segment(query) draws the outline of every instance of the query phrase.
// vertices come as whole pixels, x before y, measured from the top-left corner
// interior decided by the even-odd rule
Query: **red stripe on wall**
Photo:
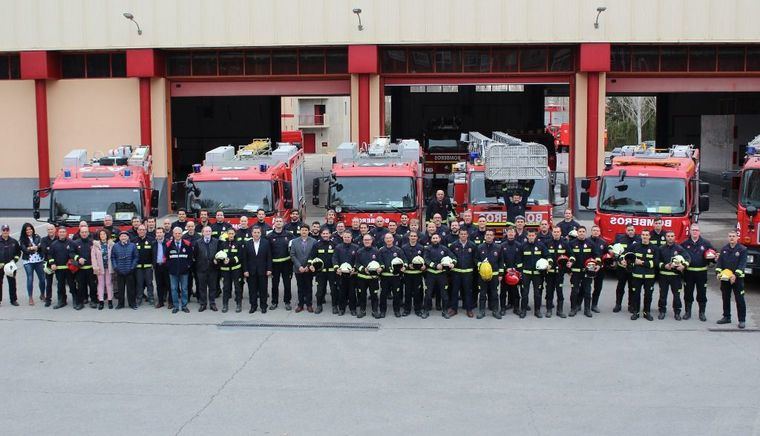
[[[359,128],[359,143],[370,143],[370,88],[369,84],[370,80],[368,74],[360,74],[358,79],[359,81],[358,108]]]
[[[599,103],[599,72],[588,73],[587,100],[587,122],[586,173],[587,177],[594,177],[598,175],[598,149]]]
[[[139,80],[139,91],[140,113],[140,121],[141,145],[151,145],[152,141],[151,112],[151,99],[150,78],[142,77]]]
[[[46,90],[46,80],[42,79],[36,79],[35,84],[36,118],[37,132],[38,169],[39,185],[40,189],[48,188],[50,184],[49,155],[48,134],[47,105]]]

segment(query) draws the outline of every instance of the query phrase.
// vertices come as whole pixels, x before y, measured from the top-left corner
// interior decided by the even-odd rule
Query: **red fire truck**
[[[570,128],[569,123],[562,123],[558,125],[556,124],[549,124],[546,128],[546,132],[550,134],[554,137],[554,144],[557,152],[569,152],[570,144]]]
[[[441,117],[430,122],[425,130],[423,140],[424,148],[423,152],[424,184],[425,195],[428,199],[433,196],[437,190],[445,190],[449,188],[450,176],[452,172],[452,165],[461,161],[466,160],[468,152],[466,142],[461,141],[461,120],[457,117]]]
[[[739,193],[737,205],[737,228],[740,238],[740,242],[748,248],[747,272],[751,274],[760,274],[760,232],[757,227],[760,222],[758,215],[758,207],[760,207],[760,134],[747,144],[745,161],[738,173],[739,177]]]
[[[491,139],[477,132],[470,132],[468,136],[471,151],[469,160],[457,163],[454,167],[453,197],[457,204],[456,210],[459,215],[466,210],[472,211],[475,223],[482,216],[486,218],[488,225],[496,229],[497,234],[501,235],[507,222],[507,212],[501,191],[505,184],[516,185],[519,180],[534,179],[534,185],[527,201],[525,217],[527,227],[537,227],[543,219],[551,223],[553,206],[563,204],[567,195],[567,185],[558,181],[558,174],[549,168],[548,153],[545,146],[535,143],[527,143],[502,132],[493,132]],[[496,159],[492,151],[497,149],[509,150],[515,157],[508,159]],[[555,187],[559,183],[562,202],[555,204]],[[491,181],[488,175],[489,171],[498,175],[499,180]]]
[[[132,217],[157,216],[158,191],[152,188],[152,164],[149,146],[122,146],[108,151],[105,155],[98,154],[92,159],[88,161],[86,149],[74,149],[65,156],[61,171],[50,188],[35,190],[33,194],[33,211],[35,219],[40,219],[40,202],[43,197],[50,196],[50,204],[48,222],[66,227],[70,234],[77,232],[80,221],[85,221],[90,225],[92,230],[101,226],[106,215],[111,215],[115,225],[123,229],[130,228]]]
[[[339,220],[345,222],[349,225],[354,217],[358,217],[363,222],[374,223],[377,216],[382,216],[386,222],[393,220],[398,222],[402,213],[408,214],[409,218],[423,219],[422,210],[424,202],[421,172],[422,168],[422,157],[419,143],[415,140],[402,140],[397,143],[391,143],[389,137],[379,137],[364,148],[354,143],[345,143],[338,146],[331,171],[327,179],[328,185],[326,208],[335,210]],[[313,204],[318,206],[322,178],[315,178],[313,184]]]
[[[203,164],[195,164],[185,183],[186,189],[186,208],[191,216],[197,217],[200,210],[208,210],[211,216],[221,209],[234,225],[239,222],[240,216],[254,216],[259,208],[265,210],[267,223],[271,224],[274,217],[288,217],[291,210],[298,210],[303,216],[305,203],[304,186],[304,152],[291,144],[279,143],[274,150],[268,150],[253,143],[236,150],[234,146],[221,146],[207,152]]]
[[[625,225],[633,224],[638,232],[644,229],[652,229],[654,217],[662,217],[664,229],[674,231],[679,242],[687,238],[690,224],[697,221],[699,214],[709,209],[709,185],[699,181],[699,151],[690,145],[675,145],[665,152],[658,152],[654,149],[640,146],[626,146],[615,149],[605,163],[605,169],[599,178],[581,180],[580,205],[596,210],[594,221],[600,228],[602,238],[611,243],[617,234],[625,233]]]

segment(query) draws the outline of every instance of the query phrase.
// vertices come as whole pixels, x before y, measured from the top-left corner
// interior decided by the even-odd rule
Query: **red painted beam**
[[[38,173],[39,183],[39,188],[42,189],[50,187],[50,165],[48,135],[47,104],[46,89],[46,80],[42,79],[36,79],[35,84],[36,118],[37,132]]]
[[[598,176],[598,150],[599,105],[599,73],[593,72],[588,74],[587,99],[587,121],[586,162],[586,175],[590,177]]]
[[[377,74],[379,70],[378,53],[378,49],[377,45],[348,45],[348,72],[351,74]]]
[[[585,43],[580,45],[580,72],[609,72],[611,68],[611,43]]]
[[[360,74],[358,78],[359,82],[358,97],[358,116],[359,143],[370,143],[370,84],[369,74]]]
[[[151,99],[150,78],[142,77],[139,80],[139,95],[140,117],[140,123],[141,145],[151,145],[152,132],[151,121]]]

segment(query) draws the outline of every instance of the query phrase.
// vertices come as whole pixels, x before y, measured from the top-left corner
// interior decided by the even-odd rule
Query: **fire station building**
[[[572,181],[598,174],[603,164],[606,97],[616,95],[657,95],[657,145],[692,144],[702,148],[704,170],[734,169],[745,145],[760,129],[760,2],[749,0],[369,0],[234,0],[34,1],[0,0],[0,198],[0,209],[6,212],[31,209],[31,190],[50,185],[70,149],[87,149],[90,154],[127,144],[152,146],[154,185],[160,189],[163,208],[169,204],[169,183],[183,179],[193,164],[202,161],[204,152],[218,145],[248,143],[253,138],[283,139],[284,98],[295,98],[300,111],[296,128],[304,133],[302,146],[307,153],[332,145],[319,138],[326,119],[346,127],[344,141],[368,142],[377,135],[421,139],[437,124],[451,122],[462,131],[506,131],[529,135],[545,131],[545,98],[568,97],[570,136],[568,179]],[[340,96],[335,111],[324,101]]]

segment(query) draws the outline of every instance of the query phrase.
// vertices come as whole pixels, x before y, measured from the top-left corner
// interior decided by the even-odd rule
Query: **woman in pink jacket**
[[[97,238],[93,243],[91,256],[94,273],[96,274],[98,283],[97,293],[99,302],[98,309],[102,310],[104,306],[104,291],[107,290],[108,304],[108,309],[113,309],[113,305],[112,268],[110,261],[112,248],[115,243],[111,240],[108,230],[102,229],[97,232]]]

